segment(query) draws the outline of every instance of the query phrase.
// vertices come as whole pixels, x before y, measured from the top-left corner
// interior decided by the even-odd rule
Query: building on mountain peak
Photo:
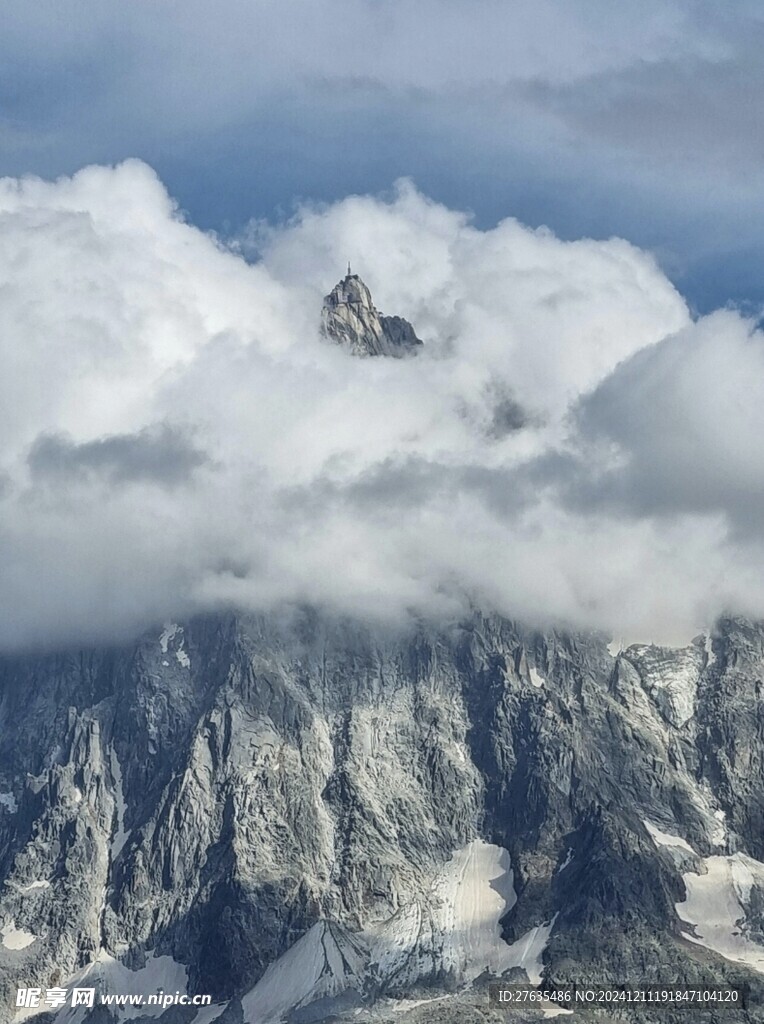
[[[358,274],[353,274],[348,261],[348,273],[325,298],[321,318],[321,332],[324,337],[347,348],[353,355],[366,356],[384,355],[399,358],[416,353],[422,343],[409,322],[399,316],[386,316],[379,313],[373,303],[369,289]]]

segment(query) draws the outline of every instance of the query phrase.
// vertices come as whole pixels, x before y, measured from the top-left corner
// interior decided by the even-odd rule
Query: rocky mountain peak
[[[416,352],[423,342],[416,336],[413,326],[406,320],[397,316],[387,316],[380,314],[373,303],[370,291],[359,275],[353,274],[348,264],[348,273],[325,298],[322,311],[321,328],[323,336],[348,348],[352,354],[362,356],[386,355],[399,358]]]
[[[0,1024],[152,1021],[162,1024],[504,1024],[542,1020],[539,1009],[515,1016],[487,1006],[486,979],[589,985],[737,984],[747,988],[750,1012],[728,1006],[689,1015],[686,1005],[581,1017],[592,1024],[764,1024],[764,698],[764,624],[728,618],[684,649],[632,644],[612,657],[603,635],[543,631],[477,612],[457,624],[379,627],[305,608],[293,617],[226,613],[166,624],[121,647],[0,658]],[[87,1015],[46,1012],[45,989],[88,987],[100,993],[210,993],[213,1007],[158,1006],[141,1016],[104,1005]],[[19,986],[43,991],[37,1017],[15,1007]]]

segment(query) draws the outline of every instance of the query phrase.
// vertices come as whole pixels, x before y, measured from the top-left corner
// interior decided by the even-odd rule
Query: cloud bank
[[[118,639],[164,619],[231,605],[262,610],[315,601],[339,612],[384,618],[458,615],[470,602],[524,619],[600,628],[642,640],[687,639],[722,610],[764,611],[762,423],[764,341],[751,324],[730,310],[697,321],[650,256],[622,240],[566,242],[508,219],[487,232],[403,182],[386,198],[354,196],[326,207],[305,207],[285,226],[255,225],[242,244],[251,261],[185,222],[149,167],[133,160],[115,168],[91,167],[57,182],[5,179],[0,184],[0,645],[5,648]],[[381,311],[410,318],[427,347],[415,360],[356,359],[318,338],[321,298],[340,277],[348,257],[367,282]]]
[[[401,175],[412,175],[425,191],[450,205],[474,209],[484,225],[492,225],[509,211],[532,224],[548,223],[564,237],[621,235],[655,250],[696,307],[705,311],[728,301],[764,303],[761,268],[764,257],[762,142],[764,138],[764,15],[755,0],[644,0],[635,6],[604,0],[286,0],[271,4],[233,0],[133,0],[121,4],[88,0],[5,0],[0,38],[0,174],[36,173],[52,177],[91,163],[113,163],[137,155],[156,167],[197,224],[236,231],[249,217],[291,208],[294,195],[333,200],[353,192],[377,192]]]

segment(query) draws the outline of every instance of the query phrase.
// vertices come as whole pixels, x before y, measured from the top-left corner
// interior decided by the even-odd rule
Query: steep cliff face
[[[479,617],[448,629],[415,628],[395,634],[306,613],[290,621],[229,617],[171,624],[129,648],[3,660],[0,670],[0,935],[0,1008],[8,1020],[17,985],[46,986],[84,977],[113,990],[186,989],[214,994],[223,1021],[321,1020],[346,1011],[355,1019],[467,1020],[483,1000],[481,978],[509,971],[536,980],[663,982],[700,979],[757,980],[764,969],[764,778],[764,628],[734,619],[681,651],[634,646],[612,658],[602,637],[536,633],[501,619]],[[172,1020],[192,1020],[195,1010],[174,1008]]]
[[[325,298],[322,312],[321,327],[323,335],[338,344],[347,347],[352,354],[360,356],[384,356],[401,357],[415,353],[422,343],[417,337],[411,324],[400,316],[384,316],[376,310],[368,288],[358,275],[351,274],[348,267],[348,273]]]

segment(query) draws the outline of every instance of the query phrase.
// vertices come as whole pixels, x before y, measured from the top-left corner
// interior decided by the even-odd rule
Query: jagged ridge
[[[634,646],[613,658],[601,637],[537,633],[501,619],[478,617],[451,629],[413,629],[394,634],[308,614],[289,624],[265,618],[211,618],[167,627],[125,648],[0,662],[0,779],[0,901],[2,1006],[9,1007],[19,978],[45,988],[100,963],[88,976],[110,978],[125,970],[178,979],[228,1005],[220,1021],[241,1019],[241,1000],[285,953],[304,985],[295,995],[304,1018],[374,1001],[384,1017],[385,999],[456,994],[438,1006],[439,1021],[467,1019],[464,999],[483,999],[473,985],[482,969],[511,970],[515,949],[529,951],[517,968],[558,981],[744,979],[759,985],[756,958],[764,947],[764,836],[762,810],[764,628],[730,619],[714,635],[679,651]],[[710,897],[727,910],[709,926],[701,909]]]

